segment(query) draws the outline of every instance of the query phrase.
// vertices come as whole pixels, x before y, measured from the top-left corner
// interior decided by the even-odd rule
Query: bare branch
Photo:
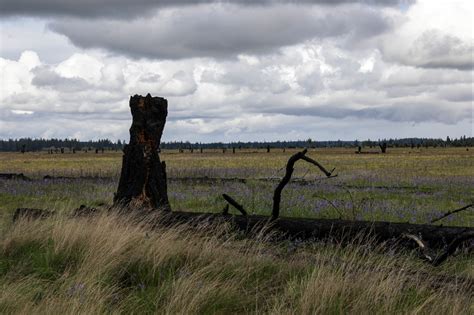
[[[462,211],[470,208],[474,206],[474,204],[470,204],[461,208],[454,210],[448,212],[439,217],[432,220],[431,221],[430,223],[434,223],[451,215]]]
[[[472,239],[474,239],[474,232],[472,232],[468,233],[462,234],[451,242],[446,249],[442,254],[437,256],[435,260],[431,263],[435,266],[439,266],[442,263],[450,256],[456,251],[456,249],[466,241]]]
[[[333,174],[332,173],[335,169],[334,167],[331,171],[327,171],[321,164],[307,156],[304,155],[300,158],[316,166],[328,177],[335,177],[331,175]]]
[[[226,204],[223,209],[222,214],[224,215],[228,215],[229,213],[229,204]]]
[[[307,149],[304,149],[303,151],[295,153],[294,155],[290,157],[287,163],[286,172],[284,176],[278,185],[275,189],[273,199],[272,220],[277,219],[279,215],[280,210],[281,194],[284,188],[288,183],[291,179],[294,169],[294,165],[298,160],[302,159],[316,166],[328,177],[336,177],[332,175],[334,169],[330,172],[326,170],[323,166],[314,160],[304,155],[307,153]]]
[[[420,249],[425,259],[429,262],[434,266],[438,266],[448,259],[448,257],[453,255],[458,247],[462,245],[465,242],[469,240],[474,238],[474,232],[470,232],[462,234],[450,242],[447,248],[440,254],[434,256],[432,250],[418,237],[412,234],[408,234],[404,233],[401,236],[404,238],[410,239],[416,242]]]
[[[412,234],[402,234],[402,237],[405,238],[412,240],[418,245],[425,259],[431,263],[434,261],[433,255],[431,254],[429,249],[428,248],[420,238]]]
[[[242,205],[241,205],[231,197],[230,196],[226,194],[222,194],[223,198],[231,205],[241,212],[241,213],[243,216],[247,216],[247,212],[245,210]]]

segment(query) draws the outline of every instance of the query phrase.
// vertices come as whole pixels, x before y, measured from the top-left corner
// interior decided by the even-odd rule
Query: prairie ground
[[[372,313],[469,314],[474,313],[474,271],[472,253],[460,253],[436,269],[418,259],[416,252],[395,250],[383,245],[376,245],[367,239],[355,240],[352,245],[343,247],[331,242],[304,243],[296,241],[276,242],[268,235],[259,235],[249,238],[232,231],[226,226],[203,227],[198,231],[182,226],[153,231],[144,220],[104,214],[94,219],[70,219],[66,214],[81,204],[98,207],[110,206],[120,173],[121,157],[120,152],[63,154],[50,154],[38,153],[0,153],[0,172],[23,173],[32,180],[0,180],[0,313],[85,313],[237,314],[319,314]],[[426,223],[443,212],[471,203],[474,198],[474,149],[456,148],[401,149],[390,149],[388,154],[354,155],[354,149],[312,149],[308,154],[329,169],[336,168],[339,177],[327,179],[313,166],[301,161],[296,166],[293,183],[284,189],[281,215],[326,218],[340,218]],[[262,150],[210,151],[202,153],[164,151],[161,159],[166,161],[169,180],[168,192],[173,210],[216,212],[222,210],[224,204],[221,193],[228,193],[245,206],[250,213],[270,214],[273,189],[289,157],[296,150],[273,150],[270,154]],[[11,223],[12,211],[19,207],[47,208],[59,212],[57,217],[43,221]],[[465,211],[439,222],[445,225],[474,226],[474,211]]]
[[[473,202],[474,196],[474,148],[467,152],[465,148],[389,149],[389,154],[354,154],[354,149],[312,149],[308,154],[329,169],[335,168],[339,177],[328,179],[315,167],[302,161],[297,163],[293,182],[284,191],[282,201],[282,216],[342,218],[365,220],[381,220],[402,222],[425,223],[445,212]],[[162,154],[162,160],[166,161],[169,181],[169,194],[172,208],[176,210],[207,212],[221,211],[225,203],[220,194],[228,193],[244,205],[248,212],[256,214],[270,214],[273,189],[283,175],[287,159],[297,150],[273,150],[270,154],[262,150],[236,150],[235,154],[228,150],[224,155],[220,150],[202,153],[166,151]],[[23,173],[33,181],[0,181],[0,212],[3,216],[18,207],[38,207],[63,211],[82,204],[93,206],[110,204],[117,186],[121,163],[121,152],[111,152],[103,154],[87,153],[50,155],[43,153],[0,153],[0,172],[10,172]],[[446,218],[442,223],[451,225],[474,226],[474,214],[471,210]],[[45,175],[66,178],[44,180]]]

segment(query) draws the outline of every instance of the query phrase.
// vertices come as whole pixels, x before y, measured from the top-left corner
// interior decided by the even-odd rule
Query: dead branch
[[[421,251],[421,252],[426,260],[431,263],[434,261],[433,255],[428,248],[424,242],[418,237],[412,234],[402,234],[402,238],[404,238],[412,240],[417,244]]]
[[[229,204],[226,204],[223,209],[222,212],[223,215],[228,215],[229,213]]]
[[[231,197],[228,195],[224,193],[223,195],[222,193],[223,198],[231,205],[235,208],[240,211],[243,216],[247,216],[247,213],[242,205],[241,205]],[[227,211],[228,213],[228,208]]]
[[[401,238],[406,238],[414,241],[419,247],[422,254],[426,260],[434,266],[438,266],[444,262],[448,257],[452,256],[459,247],[465,242],[469,240],[474,238],[474,232],[468,232],[463,234],[453,239],[443,252],[435,256],[434,252],[418,237],[412,234],[403,233]]]
[[[471,233],[466,233],[461,235],[452,241],[448,246],[444,252],[440,255],[436,257],[432,264],[435,266],[439,266],[442,263],[450,256],[455,252],[457,248],[465,242],[471,239],[474,239],[474,232],[469,232]]]
[[[330,171],[328,171],[320,164],[316,161],[308,157],[303,154],[304,155],[300,158],[316,166],[328,177],[336,177],[337,175],[332,176],[333,171],[334,173],[335,168],[334,168]],[[308,150],[305,149],[303,152]]]
[[[316,166],[328,177],[336,177],[331,174],[335,170],[328,171],[320,164],[314,160],[304,155],[307,153],[307,149],[304,150],[295,154],[288,160],[286,168],[286,172],[284,176],[278,185],[275,189],[273,198],[272,221],[278,218],[280,210],[281,194],[284,188],[288,183],[291,179],[294,169],[294,165],[298,160],[302,159]]]
[[[19,180],[30,181],[31,179],[23,174],[24,173],[0,173],[0,179],[17,180]]]
[[[432,220],[431,221],[430,223],[434,223],[443,219],[451,215],[462,211],[470,208],[474,206],[474,204],[470,204],[461,208],[454,210],[448,212],[439,217]]]
[[[313,197],[318,198],[327,202],[328,202],[337,213],[339,215],[339,219],[342,219],[344,217],[342,212],[334,203],[334,202],[327,198],[319,195],[313,195]]]

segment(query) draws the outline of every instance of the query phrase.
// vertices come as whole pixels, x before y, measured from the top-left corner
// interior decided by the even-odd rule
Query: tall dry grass
[[[269,236],[257,235],[250,239],[232,231],[225,225],[202,226],[198,228],[183,226],[152,229],[147,221],[139,221],[132,217],[104,215],[91,219],[79,219],[58,218],[41,221],[22,221],[7,228],[0,239],[0,313],[46,314],[71,313],[85,314],[108,313],[209,314],[263,314],[364,314],[473,314],[473,292],[468,290],[467,283],[455,279],[442,284],[433,270],[405,255],[387,252],[368,242],[354,242],[355,245],[342,247],[329,242],[305,245],[294,242],[269,242]]]

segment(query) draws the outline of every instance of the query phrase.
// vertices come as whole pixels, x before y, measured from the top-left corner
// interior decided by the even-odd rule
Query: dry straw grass
[[[4,230],[0,243],[0,313],[46,314],[69,313],[87,314],[108,313],[208,314],[250,313],[261,314],[343,314],[347,313],[394,314],[469,314],[473,312],[473,293],[467,289],[467,284],[460,282],[443,285],[426,267],[404,255],[394,253],[390,255],[368,242],[356,242],[351,246],[342,247],[331,243],[303,245],[293,242],[276,243],[268,241],[271,236],[258,235],[249,239],[230,231],[227,225],[202,226],[196,229],[185,226],[151,229],[149,222],[129,217],[104,215],[93,219],[76,219],[58,218],[41,221],[22,221]]]

